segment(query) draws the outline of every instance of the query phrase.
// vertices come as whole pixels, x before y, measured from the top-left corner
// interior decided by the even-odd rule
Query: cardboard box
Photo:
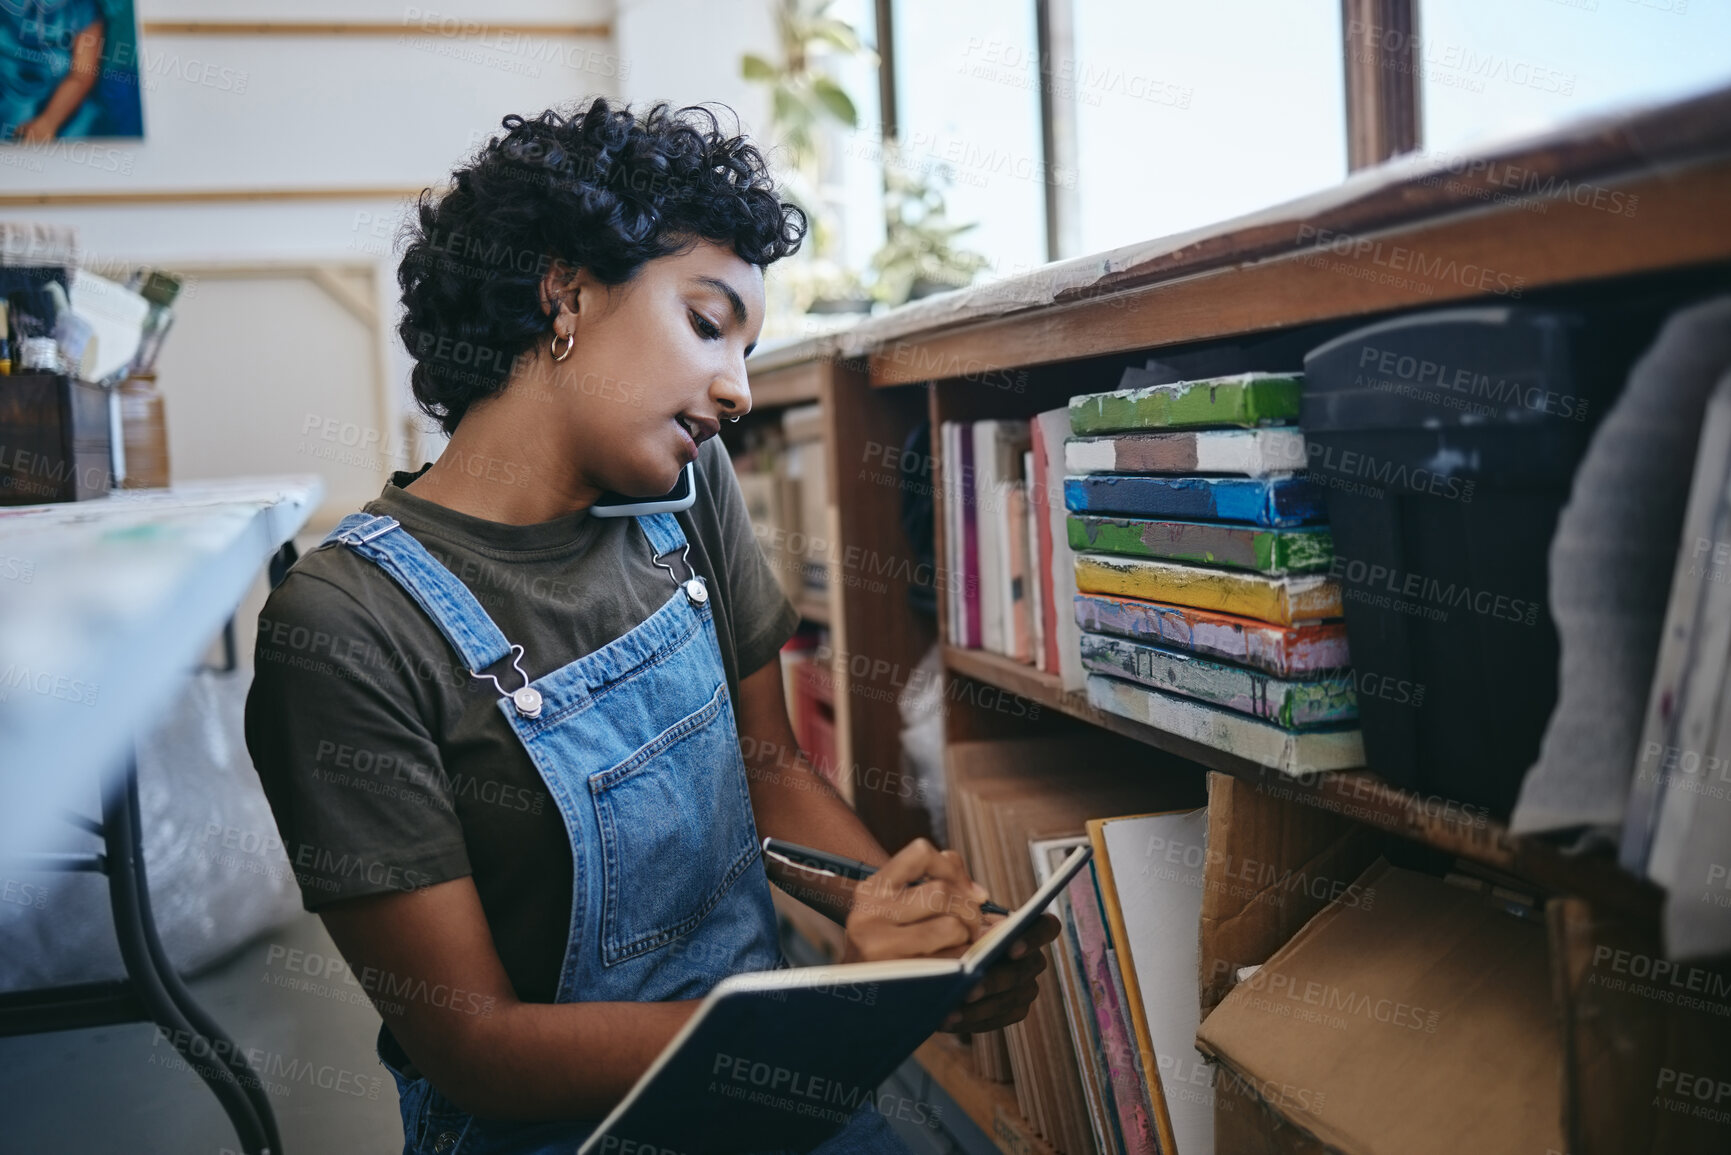
[[[1274,798],[1256,785],[1216,772],[1209,773],[1209,827],[1199,953],[1201,1011],[1205,1018],[1232,988],[1238,967],[1263,963],[1332,900],[1355,898],[1354,881],[1378,858],[1381,836],[1370,828],[1320,808]]]
[[[1372,903],[1333,902],[1216,1007],[1198,1031],[1198,1047],[1219,1060],[1221,1081],[1238,1080],[1287,1125],[1344,1155],[1442,1155],[1563,1152],[1560,1079],[1562,1050],[1552,1008],[1545,927],[1504,913],[1482,894],[1378,861],[1357,882],[1362,891],[1375,892]]]

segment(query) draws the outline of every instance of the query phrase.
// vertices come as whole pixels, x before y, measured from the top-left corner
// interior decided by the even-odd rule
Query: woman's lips
[[[671,421],[679,436],[683,449],[683,453],[687,462],[697,461],[699,454],[698,444],[687,431],[682,423],[677,418]]]

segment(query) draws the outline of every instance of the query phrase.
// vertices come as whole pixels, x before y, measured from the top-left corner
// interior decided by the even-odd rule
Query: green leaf
[[[741,76],[748,81],[766,82],[775,80],[777,73],[775,67],[762,57],[754,53],[746,53],[740,58]]]
[[[845,22],[837,19],[830,18],[817,22],[805,31],[810,39],[819,40],[830,44],[842,52],[851,54],[861,51],[862,45],[855,30]]]
[[[848,127],[856,127],[858,122],[857,112],[853,103],[844,90],[831,77],[819,76],[813,79],[814,94],[828,112]]]

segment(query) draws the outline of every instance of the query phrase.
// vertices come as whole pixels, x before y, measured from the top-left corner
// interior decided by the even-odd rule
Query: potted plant
[[[975,223],[950,224],[941,185],[947,178],[947,168],[939,166],[922,171],[899,160],[892,160],[886,150],[885,185],[886,241],[870,262],[875,275],[872,295],[892,306],[926,295],[968,285],[988,263],[982,254],[956,246],[956,238],[976,227]]]
[[[775,62],[753,52],[741,57],[741,76],[749,82],[765,85],[770,89],[772,124],[780,146],[785,149],[790,164],[785,185],[789,197],[805,211],[810,223],[810,244],[805,257],[782,271],[782,278],[799,307],[814,313],[865,312],[873,304],[857,274],[834,259],[836,229],[833,210],[822,195],[822,178],[827,157],[823,129],[827,124],[857,129],[858,113],[854,103],[826,65],[833,59],[863,56],[875,62],[876,56],[862,45],[852,25],[828,13],[833,0],[776,0],[775,21],[781,59]]]

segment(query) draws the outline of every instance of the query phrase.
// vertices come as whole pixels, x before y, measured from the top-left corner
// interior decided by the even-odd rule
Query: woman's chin
[[[611,487],[613,492],[626,496],[637,498],[658,498],[668,493],[678,484],[682,467],[676,467],[671,472],[661,475],[648,471],[636,474],[629,480],[621,479],[618,485]]]

